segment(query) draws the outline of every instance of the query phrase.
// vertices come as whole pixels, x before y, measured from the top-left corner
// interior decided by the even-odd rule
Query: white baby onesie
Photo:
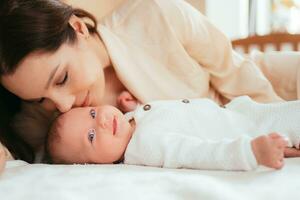
[[[221,107],[209,99],[176,100],[170,101],[157,101],[144,105],[139,106],[136,110],[125,115],[128,117],[133,117],[136,122],[136,129],[129,143],[124,156],[124,163],[129,164],[153,166],[159,167],[176,168],[210,169],[231,170],[250,170],[255,169],[258,165],[251,148],[251,140],[257,136],[273,132],[277,132],[285,136],[289,139],[289,146],[294,146],[299,148],[300,134],[300,101],[294,101],[278,103],[264,104],[254,102],[247,96],[235,98],[225,108]]]

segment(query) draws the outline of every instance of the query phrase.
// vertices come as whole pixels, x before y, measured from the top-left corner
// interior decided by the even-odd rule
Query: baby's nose
[[[103,114],[99,114],[97,117],[97,123],[102,129],[106,129],[108,126],[108,121],[107,117]]]

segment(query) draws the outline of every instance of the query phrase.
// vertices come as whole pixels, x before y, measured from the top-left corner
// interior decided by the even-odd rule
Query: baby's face
[[[112,106],[104,105],[106,106],[77,108],[73,109],[66,113],[59,119],[61,126],[59,129],[59,134],[61,138],[60,142],[57,145],[56,151],[60,151],[67,160],[76,163],[112,163],[118,160],[122,157],[132,135],[134,128],[127,120],[123,114],[116,108]]]

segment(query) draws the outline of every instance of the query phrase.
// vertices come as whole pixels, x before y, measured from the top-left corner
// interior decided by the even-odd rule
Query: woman
[[[115,105],[117,95],[125,89],[129,90],[139,101],[144,102],[160,99],[168,99],[208,97],[223,105],[235,96],[248,95],[255,100],[261,102],[281,101],[273,90],[271,85],[259,70],[254,63],[239,56],[233,52],[230,42],[224,35],[212,25],[198,11],[182,0],[163,1],[147,0],[127,0],[110,15],[105,17],[98,28],[94,17],[85,11],[73,8],[57,0],[5,0],[1,8],[0,47],[1,51],[0,60],[1,84],[9,91],[25,101],[33,108],[41,107],[45,110],[65,112],[73,107],[94,106],[106,103]],[[33,135],[32,131],[27,131],[22,135]],[[36,135],[45,135],[40,132]],[[26,141],[31,143],[32,138]]]

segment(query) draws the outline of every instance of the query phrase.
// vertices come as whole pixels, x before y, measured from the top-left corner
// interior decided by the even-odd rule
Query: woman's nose
[[[75,97],[70,95],[71,96],[57,96],[53,98],[54,104],[55,102],[56,107],[59,111],[63,113],[69,111],[72,107],[75,101]]]

